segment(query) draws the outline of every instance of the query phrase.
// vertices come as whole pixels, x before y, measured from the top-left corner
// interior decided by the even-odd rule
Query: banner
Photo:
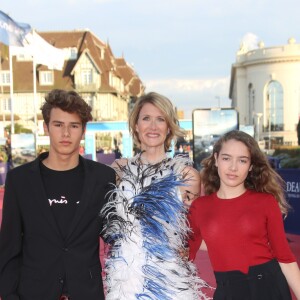
[[[31,26],[29,24],[21,23],[16,22],[7,15],[1,11],[0,12],[0,42],[1,42],[6,45],[11,46],[17,46],[22,47],[23,45],[23,41],[26,34],[31,30]]]
[[[285,220],[285,228],[286,232],[296,234],[300,234],[300,169],[278,169],[276,170],[286,183],[286,196],[288,201],[292,208],[288,215],[288,216]]]
[[[11,55],[19,55],[21,54],[26,55],[30,55],[34,58],[35,64],[41,64],[46,66],[50,69],[62,70],[64,62],[65,55],[64,50],[55,47],[50,44],[45,40],[37,33],[34,31],[29,33],[25,36],[24,43],[24,47],[10,47]]]

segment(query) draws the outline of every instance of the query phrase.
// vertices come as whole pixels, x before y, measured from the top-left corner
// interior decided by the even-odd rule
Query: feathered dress
[[[107,204],[100,213],[105,222],[102,234],[105,242],[110,245],[105,264],[105,270],[106,276],[105,281],[107,294],[106,300],[131,300],[135,299],[148,300],[189,300],[208,299],[201,291],[202,287],[207,286],[197,275],[197,271],[194,264],[182,258],[178,250],[186,248],[185,244],[189,230],[187,225],[186,212],[179,190],[179,186],[187,186],[189,182],[188,174],[184,179],[180,175],[183,168],[190,164],[190,160],[181,156],[174,158],[167,158],[155,165],[142,163],[140,153],[127,161],[125,165],[120,164],[116,170],[121,180],[119,186],[113,191]]]

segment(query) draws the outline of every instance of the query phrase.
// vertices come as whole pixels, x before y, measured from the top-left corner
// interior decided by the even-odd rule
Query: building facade
[[[12,57],[12,68],[10,68],[8,58],[2,49],[1,53],[0,86],[0,113],[5,124],[10,122],[12,109],[13,114],[24,127],[34,130],[36,125],[34,121],[41,120],[40,108],[46,93],[55,88],[70,90],[74,90],[80,94],[93,109],[92,113],[94,121],[107,121],[126,120],[128,116],[128,110],[130,106],[144,91],[143,83],[132,67],[122,58],[115,58],[109,44],[103,42],[89,30],[76,30],[74,31],[50,32],[39,32],[38,34],[51,45],[64,51],[64,64],[62,70],[52,70],[43,65],[37,65],[34,73],[33,66],[33,58],[29,55],[18,54]],[[13,71],[13,97],[11,97],[10,84],[10,71]],[[35,86],[33,76],[35,76],[36,84]],[[34,93],[34,86],[37,91]]]
[[[287,44],[279,46],[269,47],[265,47],[264,43],[260,42],[256,49],[250,50],[242,44],[236,56],[236,62],[232,65],[229,98],[232,99],[232,106],[238,110],[240,126],[254,126],[255,130],[255,136],[258,141],[265,141],[265,148],[270,149],[277,145],[297,145],[297,134],[296,129],[300,114],[300,44],[297,44],[294,38],[290,38]]]

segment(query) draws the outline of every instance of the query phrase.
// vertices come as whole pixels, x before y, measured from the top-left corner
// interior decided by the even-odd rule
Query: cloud
[[[229,85],[230,77],[224,77],[222,78],[214,78],[192,79],[179,79],[177,78],[156,80],[158,79],[151,79],[144,81],[146,88],[146,92],[155,91],[168,97],[179,110],[185,110],[185,118],[191,118],[192,110],[199,108],[208,108],[215,107],[219,105],[222,107],[230,107],[232,101],[228,99],[229,89]]]
[[[148,80],[146,84],[148,88],[160,88],[165,87],[163,88],[181,91],[198,91],[200,92],[209,89],[220,87],[218,88],[223,87],[228,84],[228,77],[224,77],[226,78],[203,79],[172,79],[152,80]]]
[[[94,3],[104,3],[113,2],[117,2],[114,0],[93,0]]]

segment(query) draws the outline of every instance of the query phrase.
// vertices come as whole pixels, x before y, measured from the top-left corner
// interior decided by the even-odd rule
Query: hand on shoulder
[[[116,159],[111,165],[112,168],[116,169],[120,169],[120,167],[122,167],[126,165],[127,165],[128,161],[128,159],[126,158],[119,158],[121,159]]]
[[[199,172],[191,166],[186,166],[182,171],[182,176],[185,181],[186,179],[186,186],[181,187],[181,192],[184,204],[189,207],[195,199],[199,197],[201,190],[201,181]]]
[[[115,170],[116,174],[116,180],[117,186],[118,186],[121,180],[122,176],[122,171],[121,169],[127,165],[128,161],[128,159],[126,158],[119,158],[121,159],[116,159],[111,165],[111,167]]]

